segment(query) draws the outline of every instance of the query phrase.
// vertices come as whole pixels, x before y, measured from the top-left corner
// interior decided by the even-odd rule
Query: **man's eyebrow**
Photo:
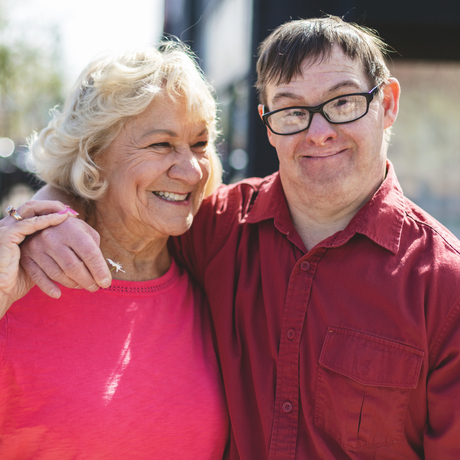
[[[345,80],[347,81],[340,82],[333,86],[329,88],[325,92],[325,97],[332,95],[342,89],[346,89],[352,91],[356,90],[358,92],[362,91],[361,87],[356,81],[350,80]],[[303,95],[287,90],[285,91],[281,91],[275,94],[273,98],[273,102],[274,102],[280,99],[290,99],[296,101],[304,101]]]
[[[358,91],[362,91],[362,89],[360,85],[356,82],[351,80],[347,80],[339,83],[329,88],[326,92],[326,94],[331,94],[336,92],[339,90],[344,89],[348,89],[352,90],[356,89]]]
[[[302,95],[297,94],[290,91],[283,91],[276,93],[273,98],[273,102],[278,100],[281,99],[286,99],[284,98],[291,99],[301,101],[304,99]]]

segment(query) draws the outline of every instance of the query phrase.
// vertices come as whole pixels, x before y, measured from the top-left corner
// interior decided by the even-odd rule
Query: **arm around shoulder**
[[[110,271],[99,248],[99,234],[82,219],[73,219],[55,227],[49,228],[30,237],[21,245],[21,264],[31,278],[43,292],[53,297],[60,294],[60,289],[54,282],[69,288],[75,288],[80,287],[92,292],[102,288],[110,287],[111,279]],[[78,212],[80,217],[85,216],[85,207],[83,201],[67,194],[58,188],[47,185],[40,190],[34,197],[39,200],[52,199],[69,205]]]
[[[70,206],[79,214],[82,219],[85,215],[85,206],[83,201],[77,197],[71,195],[56,187],[50,185],[46,185],[36,192],[33,198],[35,200],[41,201],[46,200],[55,200]]]

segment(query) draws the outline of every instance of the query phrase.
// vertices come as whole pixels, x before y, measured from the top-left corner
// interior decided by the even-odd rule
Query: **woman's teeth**
[[[158,196],[168,201],[183,201],[187,198],[188,194],[179,194],[171,192],[155,191],[153,193]]]

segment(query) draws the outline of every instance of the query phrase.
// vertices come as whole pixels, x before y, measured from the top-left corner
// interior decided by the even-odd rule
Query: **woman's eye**
[[[153,149],[161,151],[168,151],[172,149],[171,145],[168,143],[154,143],[156,144],[152,144],[148,147],[154,148]]]
[[[192,146],[193,150],[200,152],[205,152],[208,145],[208,141],[202,141],[196,143]]]

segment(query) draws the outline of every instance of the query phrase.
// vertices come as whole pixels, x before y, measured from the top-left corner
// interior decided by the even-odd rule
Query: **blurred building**
[[[395,50],[391,67],[393,75],[401,81],[402,87],[400,115],[393,129],[394,136],[388,154],[395,165],[401,183],[406,195],[433,215],[460,237],[460,2],[442,0],[436,4],[423,0],[388,0],[384,3],[361,0],[165,0],[165,33],[175,35],[190,45],[200,58],[203,69],[217,90],[221,113],[223,138],[220,148],[228,182],[249,176],[262,176],[272,173],[278,166],[275,150],[268,143],[264,127],[257,113],[257,97],[254,89],[257,46],[275,27],[291,19],[317,17],[325,13],[344,17],[348,22],[355,22],[377,30],[382,38]]]

